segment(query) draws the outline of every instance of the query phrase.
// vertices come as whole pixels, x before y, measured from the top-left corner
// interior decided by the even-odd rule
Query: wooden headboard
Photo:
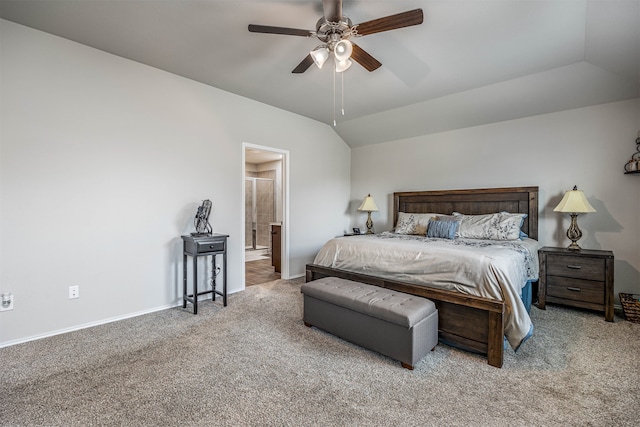
[[[393,225],[397,222],[398,212],[415,213],[432,213],[451,214],[456,211],[465,214],[483,214],[500,212],[523,213],[529,214],[523,225],[522,230],[534,239],[538,240],[538,187],[512,187],[506,188],[451,190],[424,191],[410,192],[394,192],[394,208]]]

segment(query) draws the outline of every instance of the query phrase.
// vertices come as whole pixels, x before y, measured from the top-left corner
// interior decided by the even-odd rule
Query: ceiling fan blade
[[[314,34],[312,31],[292,28],[280,27],[261,25],[249,24],[248,27],[249,32],[262,33],[274,34],[289,35],[309,37]]]
[[[421,8],[413,10],[361,23],[356,26],[357,34],[362,36],[396,29],[421,24],[423,23],[423,12]]]
[[[331,22],[339,22],[342,18],[342,0],[322,0],[323,5],[324,17],[326,21]]]
[[[353,59],[370,72],[374,71],[382,65],[379,61],[372,56],[354,43],[352,43],[353,49],[351,56],[351,59]]]
[[[292,71],[292,73],[303,73],[314,63],[313,59],[309,53],[301,62],[301,63],[296,66]]]

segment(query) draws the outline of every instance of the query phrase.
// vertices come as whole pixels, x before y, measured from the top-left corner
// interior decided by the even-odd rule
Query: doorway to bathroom
[[[284,169],[286,153],[267,148],[245,144],[244,151],[244,236],[245,286],[249,286],[276,280],[282,277],[283,263],[283,227],[285,212]]]

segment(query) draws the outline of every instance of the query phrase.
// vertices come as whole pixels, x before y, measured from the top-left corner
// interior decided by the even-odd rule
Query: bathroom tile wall
[[[270,248],[271,240],[271,234],[270,223],[275,221],[275,202],[274,198],[276,170],[259,171],[259,172],[246,170],[245,177],[264,178],[256,180],[256,219],[257,223],[256,230],[256,248]],[[252,204],[253,198],[253,180],[245,180],[245,248],[253,248],[253,229],[252,220],[253,208]]]
[[[271,239],[271,234],[270,223],[274,221],[275,217],[274,188],[275,170],[257,172],[259,178],[267,178],[270,180],[257,180],[256,184],[257,194],[256,200],[257,220],[257,245],[261,247],[270,247]]]

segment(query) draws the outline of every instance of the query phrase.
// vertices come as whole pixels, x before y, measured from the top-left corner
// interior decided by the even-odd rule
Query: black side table
[[[212,235],[196,236],[186,235],[182,236],[183,242],[183,308],[186,308],[187,302],[193,303],[193,314],[197,314],[198,296],[211,293],[213,302],[216,298],[216,294],[223,296],[223,306],[227,307],[227,261],[226,257],[227,241],[228,235],[218,234],[210,234]],[[212,272],[213,278],[212,289],[206,291],[198,292],[197,279],[197,259],[201,256],[212,256]],[[193,293],[188,295],[187,286],[187,256],[192,256],[193,260]],[[222,293],[216,289],[216,279],[217,275],[216,260],[216,255],[222,255],[223,260],[222,271]]]

